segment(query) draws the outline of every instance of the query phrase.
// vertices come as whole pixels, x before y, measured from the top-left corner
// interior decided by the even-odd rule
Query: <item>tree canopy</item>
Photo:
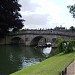
[[[19,30],[20,29],[24,26],[23,23],[24,20],[20,18],[22,17],[20,13],[19,13],[21,5],[19,3],[18,5],[18,0],[0,0],[0,34],[2,34],[7,32],[11,29],[15,30],[15,29]]]
[[[68,5],[69,11],[73,16],[74,19],[75,17],[75,3],[74,5],[69,5],[69,7]]]
[[[75,32],[75,27],[73,26],[72,25],[69,29],[70,31]]]

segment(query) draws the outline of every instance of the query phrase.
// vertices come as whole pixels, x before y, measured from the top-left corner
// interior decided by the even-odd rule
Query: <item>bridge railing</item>
[[[14,33],[8,35],[24,35],[28,34],[39,35],[56,35],[69,36],[75,36],[75,32],[66,31],[62,31],[52,30],[24,30],[26,31],[21,31]]]

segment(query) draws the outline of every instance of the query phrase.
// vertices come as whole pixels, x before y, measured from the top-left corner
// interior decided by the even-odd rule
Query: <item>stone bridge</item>
[[[67,39],[75,39],[75,33],[73,32],[72,32],[65,30],[64,31],[60,30],[54,30],[51,29],[47,30],[24,30],[14,33],[7,35],[4,39],[3,37],[0,41],[0,44],[22,44],[27,46],[31,46],[42,45],[46,43],[47,42],[49,42],[54,43],[56,39],[62,37],[60,38]]]

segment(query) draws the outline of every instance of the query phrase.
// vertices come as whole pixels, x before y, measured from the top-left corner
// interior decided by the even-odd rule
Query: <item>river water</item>
[[[27,67],[40,62],[44,60],[53,55],[52,52],[51,46],[49,49],[49,47],[47,48],[36,48],[32,47],[18,46],[0,46],[0,75],[8,75],[12,73]]]

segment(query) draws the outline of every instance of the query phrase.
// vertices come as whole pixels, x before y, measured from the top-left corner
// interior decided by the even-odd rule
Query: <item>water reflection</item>
[[[50,53],[52,49],[52,47],[46,47],[48,48],[44,48],[43,51],[44,55],[47,57],[49,57]]]
[[[42,61],[41,58],[35,58],[37,59],[33,58],[26,59],[28,58],[24,59],[23,60],[22,64],[21,69],[24,68],[25,68],[34,64],[38,63]]]
[[[51,48],[43,48],[45,49],[41,48],[35,48],[31,47],[19,46],[0,46],[0,75],[7,75],[11,73],[15,72],[19,70],[27,67],[40,62],[46,59],[46,57],[48,57],[51,51]]]

